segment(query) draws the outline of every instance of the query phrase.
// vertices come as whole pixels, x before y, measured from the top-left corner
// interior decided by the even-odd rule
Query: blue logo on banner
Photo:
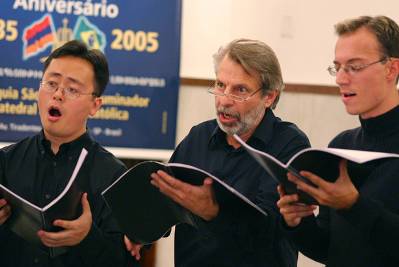
[[[80,16],[77,21],[75,25],[74,32],[74,36],[76,40],[80,40],[87,44],[91,49],[98,49],[102,51],[104,51],[106,44],[106,39],[105,34],[98,29],[98,27],[93,24],[86,18],[82,16]]]

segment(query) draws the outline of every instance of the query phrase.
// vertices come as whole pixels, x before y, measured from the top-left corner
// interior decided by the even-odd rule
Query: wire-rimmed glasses
[[[364,64],[346,64],[336,65],[332,65],[327,68],[328,71],[331,76],[336,76],[340,69],[343,69],[345,73],[347,73],[351,75],[353,75],[368,67],[378,63],[385,63],[385,62],[388,58],[386,55],[378,60],[370,63]]]
[[[240,90],[235,90],[238,92],[236,93],[226,93],[224,92],[225,90],[224,86],[219,86],[215,83],[213,86],[208,89],[208,93],[212,94],[216,96],[224,96],[238,102],[244,102],[248,100],[262,89],[263,88],[260,88],[255,91],[251,93],[245,88],[240,86]]]
[[[88,95],[97,96],[97,94],[93,92],[91,93],[83,93],[74,88],[70,87],[60,87],[58,83],[54,81],[50,81],[42,80],[40,83],[40,88],[45,90],[47,92],[51,93],[55,93],[58,89],[62,90],[63,95],[67,98],[73,100],[81,96],[82,95]]]

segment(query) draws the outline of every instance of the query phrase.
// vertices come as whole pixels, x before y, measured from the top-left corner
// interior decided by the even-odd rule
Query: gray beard
[[[228,135],[233,135],[235,134],[240,135],[244,134],[258,125],[258,124],[263,117],[265,112],[265,108],[263,104],[259,104],[258,106],[248,112],[241,117],[237,114],[231,112],[229,108],[224,108],[224,107],[217,109],[217,113],[222,112],[229,114],[237,118],[237,122],[236,122],[231,126],[223,125],[220,121],[218,116],[216,116],[217,122],[219,127],[223,131]]]

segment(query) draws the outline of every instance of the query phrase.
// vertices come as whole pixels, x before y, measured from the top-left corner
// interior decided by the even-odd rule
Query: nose
[[[64,98],[64,89],[60,87],[58,87],[56,91],[53,94],[53,99],[57,101],[62,101]]]
[[[216,98],[216,101],[217,105],[223,106],[225,107],[232,106],[234,104],[234,100],[233,100],[229,97],[225,95],[221,96],[217,96]]]
[[[350,81],[350,76],[348,72],[343,68],[341,68],[337,71],[336,76],[336,84],[340,86],[343,85],[348,84]]]

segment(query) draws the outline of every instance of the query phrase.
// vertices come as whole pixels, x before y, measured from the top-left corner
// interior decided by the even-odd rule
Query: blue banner
[[[51,51],[68,41],[74,39],[83,40],[89,47],[102,50],[108,59],[111,75],[109,84],[103,96],[103,106],[95,116],[89,120],[88,126],[97,141],[106,146],[134,148],[173,149],[175,144],[177,105],[179,82],[181,6],[181,0],[170,0],[166,1],[150,0],[141,1],[137,0],[122,1],[110,0],[6,0],[0,2],[0,142],[13,142],[34,134],[41,130],[36,99],[42,72],[43,62]]]

